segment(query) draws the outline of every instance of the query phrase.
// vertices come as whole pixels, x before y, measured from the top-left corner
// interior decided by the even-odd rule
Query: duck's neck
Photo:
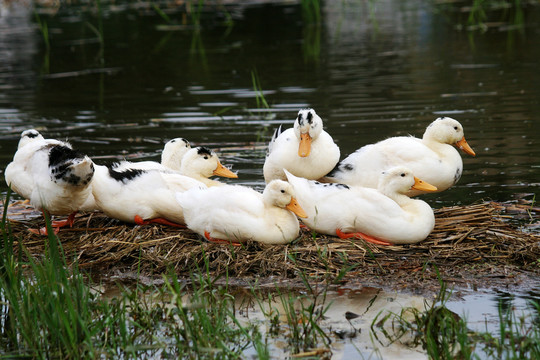
[[[216,186],[220,186],[225,184],[215,180],[199,175],[196,175],[194,176],[189,176],[203,183],[207,186],[209,187]]]
[[[384,194],[393,200],[401,207],[403,207],[412,204],[415,200],[412,199],[406,195],[397,193],[390,194],[383,191],[383,195]]]
[[[170,155],[165,155],[162,157],[161,164],[164,166],[168,168],[176,171],[180,171],[181,167],[181,161]]]
[[[444,158],[450,155],[455,152],[456,152],[452,145],[445,143],[442,142],[435,139],[427,134],[424,134],[422,141],[426,146],[435,152],[442,158]]]

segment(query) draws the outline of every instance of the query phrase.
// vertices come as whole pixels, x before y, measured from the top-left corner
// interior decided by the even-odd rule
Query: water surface
[[[199,31],[182,9],[167,2],[156,3],[167,15],[169,22],[157,13],[150,3],[102,2],[101,11],[85,2],[57,9],[41,6],[37,10],[41,22],[48,25],[49,50],[31,9],[15,5],[4,9],[0,22],[0,169],[4,169],[13,156],[20,131],[36,126],[48,137],[67,139],[100,162],[112,158],[158,159],[163,143],[173,137],[183,136],[196,145],[204,144],[218,150],[224,162],[239,171],[239,183],[263,188],[262,172],[265,147],[275,127],[281,123],[290,127],[299,108],[312,107],[323,117],[326,129],[340,146],[343,157],[363,145],[392,136],[409,134],[421,136],[426,126],[438,116],[453,116],[464,125],[466,137],[478,156],[463,155],[465,173],[455,189],[424,197],[434,206],[468,204],[481,199],[510,200],[520,193],[535,194],[539,185],[540,134],[538,130],[540,47],[539,7],[526,7],[525,22],[517,27],[490,28],[486,33],[457,31],[458,16],[427,1],[380,0],[372,3],[325,1],[320,24],[315,24],[295,1],[254,2],[247,5],[204,8]],[[256,72],[270,110],[258,106],[251,76]]]

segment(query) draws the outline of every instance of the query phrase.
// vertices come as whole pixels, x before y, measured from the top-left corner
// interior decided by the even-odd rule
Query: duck
[[[147,169],[120,167],[116,163],[106,165],[95,165],[95,175],[92,181],[92,194],[97,208],[110,217],[129,223],[144,225],[155,223],[178,227],[184,227],[184,218],[182,209],[175,199],[175,194],[193,188],[206,188],[205,184],[190,177],[170,171],[164,171],[157,169]]]
[[[191,148],[185,152],[183,156],[177,156],[183,151],[176,148],[177,144],[183,142],[177,139],[174,146],[169,148],[170,152],[164,157],[169,158],[176,158],[175,164],[181,161],[179,170],[174,169],[169,166],[167,161],[161,163],[153,162],[132,162],[122,161],[108,165],[112,172],[109,177],[122,177],[118,173],[134,174],[137,170],[141,170],[140,174],[144,179],[154,177],[156,173],[149,170],[155,170],[163,176],[173,179],[182,183],[189,184],[194,183],[185,180],[185,176],[195,180],[207,186],[215,186],[224,185],[224,183],[208,178],[212,176],[219,176],[231,178],[238,178],[238,175],[233,172],[222,165],[216,153],[208,148],[202,147]],[[93,191],[81,208],[85,211],[89,211],[102,210],[108,207],[102,202],[107,201],[102,188],[102,190]],[[153,186],[150,180],[140,180],[133,184],[128,181],[130,179],[121,179],[124,185],[121,189],[127,194],[133,191],[152,191]],[[105,181],[111,181],[113,188],[118,188],[119,184],[112,181],[106,177],[106,172],[100,171],[98,175],[101,179],[92,181],[100,183],[97,185],[92,184],[92,186],[104,186]],[[116,210],[103,211],[111,217],[119,219],[123,221],[130,222],[131,214],[124,216],[116,215],[120,212]],[[99,204],[95,198],[95,192],[101,194],[102,199]],[[159,186],[163,187],[165,183],[158,179]],[[180,149],[186,147],[183,145],[179,145]],[[181,175],[184,177],[175,177],[175,175]],[[183,219],[180,212],[179,219]],[[143,176],[144,170],[148,173]],[[140,163],[146,163],[142,167]],[[181,191],[187,190],[182,187]],[[145,186],[147,190],[143,190]],[[174,218],[176,216],[168,216]]]
[[[292,128],[283,131],[281,126],[275,131],[269,144],[263,170],[264,177],[266,184],[275,179],[287,180],[283,170],[284,168],[295,175],[309,179],[317,180],[332,170],[338,162],[340,157],[340,151],[333,139],[323,128],[323,121],[311,107],[299,111]]]
[[[381,175],[378,189],[335,183],[324,183],[297,177],[285,170],[288,181],[293,188],[300,206],[305,210],[307,217],[301,221],[314,231],[324,234],[338,236],[342,238],[359,238],[378,245],[410,244],[422,241],[430,234],[434,227],[435,221],[433,210],[427,203],[421,200],[411,198],[405,194],[412,188],[428,192],[436,191],[436,187],[415,177],[410,169],[403,166],[397,166],[384,171]]]
[[[137,162],[123,161],[116,166],[116,170],[118,171],[122,169],[134,169],[134,168],[146,170],[151,169],[180,171],[182,159],[186,152],[191,149],[191,145],[188,140],[181,138],[173,138],[165,143],[161,156],[161,162],[151,161],[141,161]]]
[[[183,138],[173,138],[165,143],[161,156],[161,162],[151,161],[141,161],[137,162],[127,161],[122,161],[115,163],[114,167],[115,171],[120,172],[123,170],[134,169],[148,170],[153,169],[167,172],[168,171],[174,171],[179,172],[181,165],[182,159],[185,154],[191,147],[189,141]],[[81,211],[87,212],[91,212],[99,210],[91,191],[89,196],[81,207]]]
[[[380,176],[384,170],[393,166],[402,165],[410,169],[416,176],[437,187],[437,192],[441,192],[455,185],[461,177],[463,169],[463,164],[461,156],[454,146],[473,156],[477,155],[465,139],[463,126],[456,120],[449,117],[439,117],[427,127],[421,139],[411,136],[392,137],[374,144],[367,145],[357,150],[339,163],[330,173],[320,180],[324,182],[332,182],[373,188],[377,188]],[[427,193],[422,190],[412,189],[407,192],[408,197]]]
[[[193,189],[176,195],[178,203],[182,206],[187,226],[211,242],[238,245],[250,240],[265,244],[286,244],[297,238],[299,234],[299,223],[296,216],[305,217],[305,212],[298,204],[291,185],[281,180],[273,180],[265,188],[262,194],[251,188],[238,185],[229,185],[204,189]]]
[[[136,162],[130,169],[125,162],[96,166],[96,173],[92,182],[92,195],[96,208],[104,212],[108,216],[129,223],[144,225],[155,223],[178,227],[185,227],[185,223],[182,208],[175,199],[175,194],[184,192],[192,188],[205,188],[225,184],[207,178],[213,175],[237,178],[236,174],[223,166],[215,152],[205,147],[197,147],[189,149],[182,158],[182,163],[180,171],[160,167],[143,169],[138,167]]]
[[[75,216],[91,191],[89,186],[95,171],[93,161],[86,155],[73,149],[70,143],[54,139],[46,139],[35,129],[22,131],[17,150],[5,171],[5,179],[8,186],[19,195],[29,200],[31,205],[49,215],[68,215],[67,220],[51,222],[56,234],[62,226],[72,226]],[[47,234],[46,229],[35,230],[31,229],[34,233]]]

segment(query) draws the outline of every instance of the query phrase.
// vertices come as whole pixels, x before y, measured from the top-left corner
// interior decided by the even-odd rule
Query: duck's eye
[[[281,193],[285,193],[285,189],[284,191],[282,188]]]
[[[204,156],[204,159],[208,159],[209,157],[208,156]]]
[[[458,128],[457,125],[456,127],[455,125],[454,128],[457,132]]]
[[[402,174],[399,176],[404,177],[407,175],[405,173],[400,173]]]

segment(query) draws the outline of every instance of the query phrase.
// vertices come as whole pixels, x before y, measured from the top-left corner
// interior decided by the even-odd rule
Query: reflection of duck
[[[267,183],[274,179],[286,179],[283,169],[286,169],[297,176],[312,179],[318,179],[328,173],[336,164],[339,160],[340,154],[339,148],[334,142],[332,138],[327,132],[323,130],[323,123],[321,118],[317,115],[313,109],[304,109],[299,111],[293,127],[282,132],[280,127],[276,130],[268,147],[268,152],[263,170],[265,179]]]
[[[452,145],[455,145],[470,155],[476,155],[465,140],[463,128],[459,122],[449,117],[443,117],[437,119],[428,126],[422,139],[412,137],[393,137],[374,144],[364,146],[340,162],[333,171],[324,178],[325,181],[337,182],[346,184],[377,188],[380,175],[383,171],[393,166],[402,165],[408,167],[417,176],[437,187],[438,191],[442,191],[454,185],[461,177],[463,165],[460,155]],[[412,190],[406,194],[413,197],[426,191]]]
[[[55,215],[70,215],[66,221],[54,222],[53,226],[57,229],[66,225],[72,225],[75,215],[90,193],[89,184],[94,174],[94,166],[89,157],[73,149],[69,143],[51,139],[46,139],[35,129],[22,132],[17,151],[12,162],[6,167],[5,176],[7,184],[11,186],[12,190],[25,198],[29,199],[31,204],[37,208]]]
[[[123,169],[141,169],[146,170],[150,169],[167,170],[172,170],[179,171],[181,167],[182,158],[191,147],[190,143],[186,139],[180,138],[175,138],[168,141],[164,146],[161,156],[161,163],[150,161],[131,162],[125,161],[121,162],[116,168],[117,172]]]
[[[360,237],[367,241],[383,245],[415,243],[425,239],[434,228],[434,215],[430,206],[423,201],[412,199],[404,195],[410,188],[425,191],[434,191],[436,188],[415,178],[410,170],[401,166],[386,170],[381,177],[378,189],[355,187],[334,183],[321,183],[297,177],[286,171],[289,182],[293,187],[299,203],[306,212],[308,216],[303,222],[312,229],[321,233],[343,237]]]
[[[113,166],[96,166],[96,173],[92,182],[92,191],[97,207],[110,217],[127,222],[142,224],[153,222],[171,225],[184,224],[183,210],[175,200],[175,193],[182,192],[194,187],[206,188],[204,184],[192,178],[172,172],[165,172],[154,169],[143,170],[135,168],[131,169],[127,168],[117,169]]]
[[[243,242],[251,240],[269,244],[284,244],[293,240],[299,235],[299,224],[295,214],[301,217],[305,216],[304,211],[297,205],[291,185],[281,180],[274,180],[268,184],[262,194],[248,187],[230,185],[202,190],[193,189],[177,196],[178,201],[183,208],[187,226],[194,231],[214,242]]]

